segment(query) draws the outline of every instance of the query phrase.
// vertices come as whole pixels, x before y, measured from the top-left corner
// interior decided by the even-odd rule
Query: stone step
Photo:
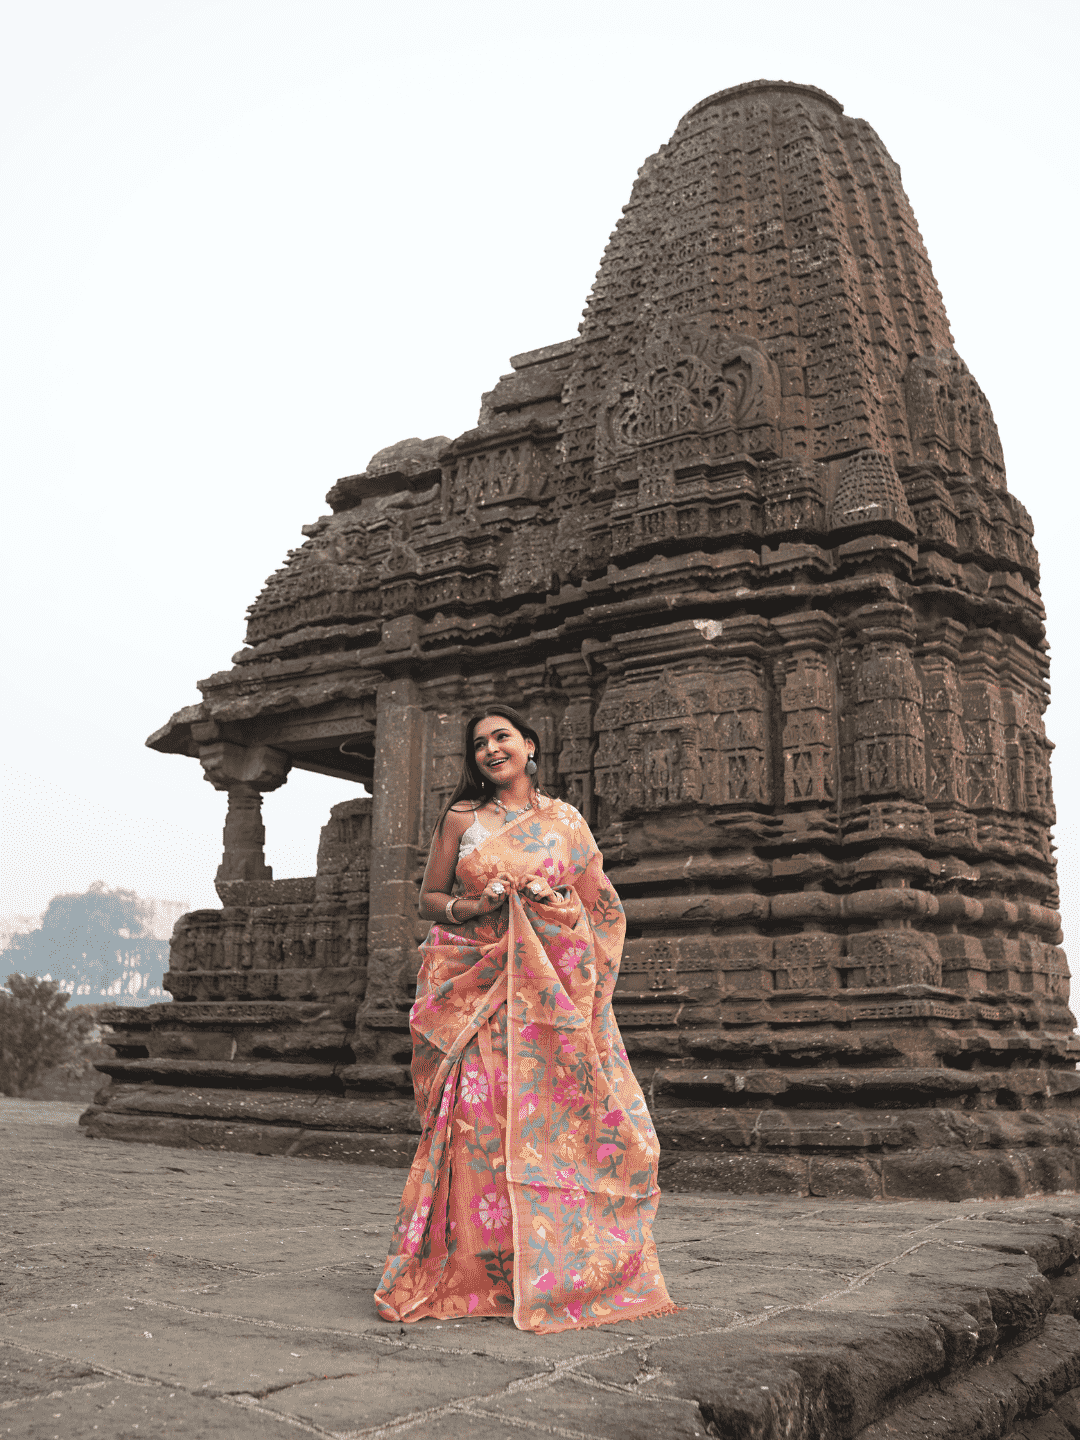
[[[1076,1121],[1067,1115],[1032,1111],[971,1113],[954,1109],[810,1111],[697,1106],[653,1111],[661,1146],[660,1183],[670,1191],[702,1190],[858,1199],[968,1199],[976,1196],[1001,1198],[1072,1191],[1077,1183]],[[280,1141],[262,1134],[266,1127],[395,1138],[380,1163],[408,1165],[420,1127],[414,1103],[405,1091],[406,1069],[396,1066],[329,1067],[231,1061],[138,1060],[105,1066],[117,1082],[82,1119],[89,1134],[141,1139],[151,1116],[169,1144],[191,1144],[258,1153],[282,1153]],[[328,1158],[367,1164],[368,1149],[362,1139],[356,1144],[343,1139],[318,1151]],[[221,1122],[212,1139],[203,1140],[198,1125]],[[344,1079],[351,1093],[339,1093]]]
[[[297,1091],[144,1085],[116,1087],[99,1113],[166,1116],[226,1121],[231,1123],[277,1125],[336,1131],[419,1134],[421,1126],[415,1104],[412,1099],[385,1098],[348,1098],[333,1094],[314,1094]]]
[[[985,1364],[977,1364],[956,1377],[949,1376],[857,1433],[859,1440],[922,1440],[926,1437],[964,1437],[968,1440],[996,1440],[1000,1437],[1052,1440],[1056,1436],[1077,1434],[1066,1426],[1080,1419],[1076,1388],[1080,1380],[1080,1324],[1073,1317],[1050,1315],[1036,1338],[1004,1350]],[[1061,1413],[1054,1413],[1060,1399]]]
[[[91,1107],[80,1120],[91,1137],[185,1148],[274,1156],[300,1157],[403,1168],[410,1164],[417,1138],[409,1134],[312,1129],[296,1125],[254,1123],[137,1113],[112,1112]]]
[[[651,1345],[648,1370],[656,1385],[695,1399],[710,1434],[729,1440],[1057,1440],[1080,1434],[1080,1324],[1071,1312],[1080,1299],[1073,1274],[1080,1249],[1080,1207],[1075,1196],[1054,1204],[957,1210],[956,1218],[910,1232],[913,1244],[812,1305],[783,1305],[764,1321],[754,1316],[716,1332]]]

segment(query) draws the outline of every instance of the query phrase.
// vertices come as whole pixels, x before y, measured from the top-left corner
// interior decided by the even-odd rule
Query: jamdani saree
[[[376,1300],[379,1315],[390,1321],[501,1315],[528,1331],[551,1332],[672,1311],[650,1230],[659,1198],[657,1175],[659,1146],[640,1087],[631,1070],[611,1006],[626,927],[622,905],[603,871],[601,855],[582,816],[566,803],[541,796],[536,807],[458,856],[456,889],[475,896],[500,873],[516,884],[540,874],[558,894],[558,904],[539,903],[515,889],[502,909],[461,924],[434,923],[421,950],[422,962],[411,1019],[414,1089],[423,1127]]]

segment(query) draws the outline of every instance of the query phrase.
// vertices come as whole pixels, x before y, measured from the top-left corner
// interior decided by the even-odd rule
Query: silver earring
[[[525,773],[531,777],[536,775],[537,771],[537,765],[531,753],[525,765]]]

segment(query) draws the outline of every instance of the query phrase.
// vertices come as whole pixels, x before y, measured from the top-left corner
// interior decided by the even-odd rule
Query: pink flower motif
[[[572,1288],[583,1288],[585,1285],[585,1278],[579,1271],[571,1268],[568,1273],[570,1278]]]
[[[535,1092],[528,1092],[521,1096],[519,1107],[519,1119],[523,1120],[527,1118],[537,1110],[539,1102],[539,1095]]]
[[[577,1081],[572,1075],[559,1081],[554,1090],[554,1098],[558,1104],[571,1106],[579,1102],[582,1097]]]
[[[623,1112],[618,1109],[613,1109],[604,1114],[603,1119],[604,1125],[611,1128],[617,1128],[623,1117]]]
[[[479,1296],[475,1293],[470,1293],[468,1299],[468,1313],[473,1313],[478,1306],[479,1302]]]
[[[473,1218],[479,1226],[492,1235],[500,1235],[510,1224],[511,1214],[507,1198],[498,1195],[494,1189],[490,1189],[472,1200]]]
[[[411,1253],[415,1253],[419,1248],[423,1235],[430,1206],[430,1202],[423,1202],[413,1215],[409,1223],[403,1248]]]
[[[573,1003],[564,991],[560,990],[556,996],[556,1003],[559,1008],[568,1012],[572,1011],[576,1008]]]
[[[579,962],[584,948],[584,942],[575,936],[564,936],[551,943],[548,950],[549,955],[556,970],[564,980],[569,976]]]
[[[609,1233],[619,1241],[625,1243],[629,1241],[629,1233],[622,1229],[615,1227],[610,1227]]]
[[[549,1271],[545,1271],[540,1274],[535,1282],[535,1289],[542,1291],[547,1291],[553,1289],[556,1283],[555,1277],[553,1273]]]
[[[620,1269],[616,1277],[617,1283],[627,1283],[635,1277],[641,1269],[643,1264],[643,1257],[640,1251],[630,1257]]]
[[[597,1159],[602,1160],[609,1156],[619,1154],[619,1149],[617,1145],[608,1143],[598,1147],[597,1152]]]
[[[461,1092],[464,1102],[473,1110],[479,1109],[488,1098],[489,1090],[489,1084],[486,1074],[474,1068],[463,1071],[461,1079]]]
[[[582,1310],[583,1306],[581,1301],[570,1301],[565,1308],[565,1313],[571,1318],[576,1321],[580,1321],[582,1314]]]
[[[540,1203],[546,1203],[549,1197],[550,1192],[546,1185],[539,1183],[533,1183],[531,1187]]]
[[[539,1026],[535,1023],[531,1023],[522,1028],[521,1034],[522,1038],[529,1041],[534,1041],[539,1038]]]

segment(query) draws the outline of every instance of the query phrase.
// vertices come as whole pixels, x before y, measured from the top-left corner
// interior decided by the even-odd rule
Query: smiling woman
[[[387,1321],[511,1314],[518,1328],[549,1333],[673,1310],[658,1264],[651,1228],[659,1196],[657,1169],[659,1148],[640,1087],[632,1073],[610,1005],[626,930],[624,913],[588,827],[576,809],[541,793],[535,781],[540,737],[515,710],[497,706],[467,723],[462,778],[437,824],[422,888],[421,914],[434,922],[421,950],[422,962],[411,1019],[414,1088],[424,1128],[403,1196],[398,1223],[375,1302]]]

